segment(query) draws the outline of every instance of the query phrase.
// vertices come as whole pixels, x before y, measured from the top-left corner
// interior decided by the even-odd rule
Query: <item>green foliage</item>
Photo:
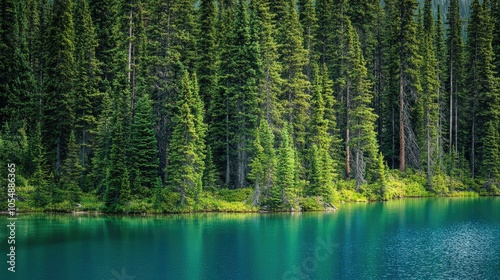
[[[133,213],[170,213],[199,211],[320,210],[340,201],[364,201],[419,196],[468,196],[470,191],[484,195],[498,195],[500,191],[500,150],[499,1],[472,1],[469,18],[462,18],[460,0],[450,0],[445,21],[439,7],[434,12],[431,0],[425,0],[421,14],[416,0],[387,0],[383,3],[365,0],[254,0],[250,1],[180,0],[42,0],[3,0],[0,8],[0,162],[15,163],[19,187],[19,207],[27,211],[95,211]],[[1,169],[0,192],[6,194],[6,169]]]
[[[145,194],[148,190],[153,188],[156,182],[156,178],[158,177],[158,156],[156,136],[154,128],[154,121],[152,109],[152,102],[149,96],[146,94],[139,97],[135,109],[135,115],[132,123],[131,132],[131,141],[129,149],[130,157],[131,180],[135,183],[131,186],[133,193]]]
[[[180,205],[186,204],[186,198],[197,199],[202,190],[202,177],[204,169],[203,155],[199,149],[199,145],[203,140],[200,139],[200,125],[198,115],[193,115],[201,113],[197,108],[197,99],[193,94],[193,89],[190,83],[188,73],[185,71],[182,81],[182,89],[177,103],[179,110],[178,114],[174,120],[174,124],[172,139],[170,145],[169,164],[167,171],[167,181],[169,188],[180,193]]]
[[[249,179],[253,180],[255,185],[253,201],[252,202],[253,205],[259,205],[261,200],[265,200],[269,197],[270,191],[273,185],[276,184],[275,178],[276,174],[277,164],[276,152],[274,148],[275,143],[273,134],[267,120],[262,119],[255,135],[254,145],[255,155],[250,164],[251,171],[248,175]]]

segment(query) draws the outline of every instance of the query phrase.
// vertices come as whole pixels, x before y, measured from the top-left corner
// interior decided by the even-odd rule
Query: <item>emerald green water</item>
[[[331,213],[231,214],[202,214],[141,217],[70,215],[20,215],[17,220],[16,237],[16,273],[7,272],[7,216],[0,216],[4,222],[0,234],[1,261],[0,279],[69,280],[111,279],[118,280],[167,279],[424,279],[500,279],[500,198],[436,198],[432,199],[411,199],[377,203],[340,205],[340,210]]]

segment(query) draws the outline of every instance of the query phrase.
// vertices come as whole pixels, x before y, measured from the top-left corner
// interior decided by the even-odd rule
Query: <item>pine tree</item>
[[[333,69],[332,61],[335,51],[335,47],[332,43],[334,34],[336,32],[335,27],[332,23],[333,21],[333,16],[335,11],[333,7],[333,0],[317,0],[315,4],[315,10],[317,17],[317,22],[318,26],[317,30],[315,47],[317,52],[319,55],[319,64],[321,65],[325,64],[329,69]],[[333,78],[333,76],[329,78]]]
[[[189,74],[185,72],[182,79],[182,86],[177,105],[178,110],[173,121],[173,132],[170,145],[171,149],[168,158],[169,163],[166,173],[168,187],[180,193],[180,198],[179,204],[183,206],[186,202],[186,198],[197,199],[202,190],[201,181],[203,170],[199,168],[200,156],[198,155],[196,146],[200,141],[199,136],[196,130],[196,118],[193,114],[191,109],[195,104],[189,79]]]
[[[417,25],[414,19],[415,15],[414,13],[417,3],[413,0],[403,0],[401,1],[388,1],[387,3],[388,41],[388,73],[390,78],[388,88],[386,95],[386,101],[393,100],[398,100],[398,104],[386,104],[390,107],[392,122],[399,126],[398,133],[392,125],[393,148],[395,145],[395,138],[399,136],[399,168],[402,172],[406,169],[407,161],[410,166],[418,167],[420,163],[418,141],[415,129],[415,124],[411,122],[411,118],[418,114],[420,107],[418,103],[421,89],[419,77],[419,69],[420,57],[418,53],[417,34]]]
[[[451,155],[452,148],[455,147],[455,153],[458,154],[459,149],[457,141],[458,141],[458,111],[459,113],[458,104],[465,104],[463,97],[461,95],[463,84],[463,68],[464,64],[463,59],[462,23],[462,22],[458,0],[451,0],[448,8],[447,19],[447,34],[446,38],[447,52],[447,92],[449,92],[448,124],[448,151]]]
[[[490,16],[493,26],[493,34],[492,43],[494,55],[494,58],[493,58],[497,77],[500,77],[500,1],[496,0],[491,0],[490,3],[491,6],[490,11]]]
[[[81,187],[83,176],[83,168],[80,163],[79,154],[79,146],[76,141],[76,138],[74,132],[71,132],[68,147],[69,148],[68,157],[64,161],[61,170],[62,175],[59,182],[59,186],[57,191],[60,192],[59,197],[60,200],[68,200],[74,203],[80,201],[80,197],[82,192]]]
[[[246,3],[240,2],[237,6],[236,16],[230,37],[231,42],[228,51],[228,60],[221,79],[223,94],[225,99],[226,111],[226,169],[225,184],[233,188],[240,188],[248,186],[247,177],[249,169],[250,159],[252,155],[252,145],[257,122],[257,116],[259,115],[258,100],[258,78],[261,72],[261,63],[259,57],[259,46],[252,33],[247,7]]]
[[[271,189],[276,183],[275,179],[277,164],[276,152],[274,146],[274,135],[266,119],[262,119],[256,133],[254,143],[255,155],[250,165],[251,170],[248,178],[254,181],[255,186],[252,204],[255,205],[259,205],[264,202],[269,198]]]
[[[129,198],[121,195],[123,188],[125,192],[130,188],[129,173],[126,164],[126,145],[124,129],[123,125],[127,122],[124,116],[124,109],[116,109],[111,119],[111,146],[109,158],[109,163],[107,166],[105,184],[104,202],[107,211],[113,212],[117,212],[121,210],[121,207],[125,205],[127,201],[122,198]],[[116,100],[115,102],[122,105],[127,104],[126,102]]]
[[[104,92],[108,91],[111,85],[111,80],[113,79],[112,62],[113,57],[110,55],[112,50],[116,45],[115,31],[118,11],[119,1],[121,0],[89,0],[89,7],[91,11],[91,16],[95,29],[97,44],[95,51],[96,58],[99,63],[100,69],[101,83],[99,83],[99,91]]]
[[[131,129],[130,158],[131,167],[130,168],[131,179],[134,184],[130,187],[134,194],[144,194],[154,187],[158,176],[158,157],[156,136],[154,128],[154,118],[152,110],[152,102],[148,94],[144,94],[138,98],[135,109],[135,115],[133,120]]]
[[[435,56],[437,61],[437,67],[436,71],[438,82],[437,95],[439,107],[438,108],[438,136],[437,140],[438,158],[438,164],[439,168],[443,168],[444,138],[444,126],[446,115],[445,117],[446,99],[445,85],[446,81],[445,79],[446,75],[446,48],[444,40],[444,35],[443,24],[441,18],[441,14],[440,7],[438,4],[437,11],[436,29],[435,36],[435,48],[436,52]]]
[[[90,13],[88,5],[86,0],[78,0],[75,11],[75,31],[76,35],[75,52],[76,65],[75,100],[74,108],[75,116],[75,121],[74,125],[77,141],[79,145],[79,151],[78,151],[80,163],[86,174],[90,172],[89,168],[90,156],[92,152],[92,144],[94,140],[94,135],[97,125],[97,117],[100,112],[102,95],[98,90],[100,79],[98,75],[98,62],[96,58],[96,49],[98,45],[95,30]],[[88,187],[82,185],[83,190]]]
[[[74,119],[73,105],[74,101],[75,58],[75,32],[72,13],[73,5],[72,0],[55,0],[53,6],[51,24],[49,28],[47,76],[47,80],[45,84],[45,93],[42,99],[43,105],[43,128],[44,146],[48,149],[49,155],[49,159],[55,173],[56,179],[60,174],[60,169],[63,161],[67,154],[69,138]]]
[[[195,50],[194,36],[196,32],[194,1],[190,0],[174,1],[153,0],[149,3],[150,11],[148,21],[148,76],[145,82],[149,87],[148,92],[153,100],[153,111],[156,116],[156,132],[158,143],[158,149],[160,157],[159,169],[163,185],[165,181],[165,173],[168,155],[171,150],[169,146],[173,131],[173,114],[181,87],[181,82],[184,70],[193,70],[196,60],[194,56]]]
[[[42,140],[41,127],[40,123],[37,124],[36,133],[32,145],[34,168],[34,173],[29,183],[35,188],[33,195],[33,201],[35,206],[40,207],[44,207],[51,203],[52,193],[49,180],[49,176],[47,175],[48,169],[46,165],[45,153],[42,144]]]
[[[317,33],[318,24],[317,23],[318,20],[315,11],[314,2],[311,0],[298,0],[299,20],[303,29],[304,47],[307,51],[308,57],[308,61],[304,71],[309,80],[313,79],[312,75],[313,73],[313,64],[317,63],[317,55],[315,51],[315,36]]]
[[[311,150],[309,159],[311,167],[310,184],[305,193],[309,195],[322,196],[325,201],[331,201],[333,195],[334,181],[338,176],[337,171],[338,162],[333,159],[331,154],[334,135],[333,137],[329,132],[330,122],[325,116],[326,106],[323,95],[326,92],[324,87],[325,85],[324,80],[328,80],[328,74],[320,75],[318,67],[315,67],[314,74],[315,79],[313,85],[311,128],[310,144],[311,143],[310,151]]]
[[[292,207],[296,204],[296,197],[297,193],[296,184],[296,171],[295,152],[291,139],[289,130],[290,124],[286,124],[282,131],[281,139],[281,144],[278,150],[278,161],[279,163],[276,172],[276,184],[272,187],[270,197],[268,204],[273,209],[278,209]]]
[[[356,180],[356,188],[358,192],[361,186],[367,178],[371,181],[376,177],[378,160],[378,147],[376,139],[375,124],[377,117],[373,112],[373,108],[371,108],[372,96],[370,89],[371,86],[368,80],[367,71],[359,42],[355,31],[351,30],[350,44],[352,47],[348,55],[350,56],[352,73],[349,79],[353,81],[352,86],[352,104],[351,117],[348,124],[352,133],[351,142],[347,145],[352,145],[353,149],[354,177]]]
[[[423,62],[421,67],[422,96],[424,104],[425,151],[425,158],[428,187],[432,189],[432,178],[438,159],[439,146],[438,146],[439,100],[438,92],[440,83],[438,74],[439,66],[436,58],[434,25],[431,10],[431,1],[427,0],[424,5],[423,26],[423,30],[422,39],[420,47],[420,52],[423,58]]]
[[[498,85],[498,80],[494,76],[493,54],[492,43],[492,26],[487,5],[488,1],[483,2],[483,7],[478,0],[473,0],[471,7],[471,17],[468,24],[468,39],[467,43],[468,57],[468,62],[467,69],[469,69],[467,77],[468,93],[472,113],[471,120],[471,151],[470,160],[472,177],[476,175],[478,170],[488,177],[495,175],[496,171],[495,162],[498,164],[499,153],[498,148],[498,130],[500,103],[500,99]]]
[[[199,17],[199,38],[197,42],[197,52],[199,56],[197,63],[197,72],[199,79],[199,84],[201,91],[202,99],[205,105],[205,109],[207,109],[211,106],[210,103],[218,88],[218,76],[220,60],[218,55],[217,28],[216,30],[217,18],[217,9],[215,1],[211,0],[202,0],[200,4]],[[210,115],[207,113],[207,121],[210,121]]]
[[[277,18],[281,18],[277,27],[277,36],[279,59],[282,65],[282,71],[281,76],[284,80],[283,89],[281,99],[284,103],[285,107],[285,112],[284,117],[291,125],[290,130],[292,137],[299,161],[295,164],[300,171],[300,180],[304,180],[305,172],[303,169],[307,157],[306,152],[306,139],[307,131],[306,126],[309,122],[310,98],[310,82],[303,71],[308,62],[308,54],[303,43],[303,31],[300,25],[299,16],[295,8],[294,1],[286,0],[278,7]]]
[[[257,0],[251,2],[250,10],[251,12],[251,22],[252,28],[257,29],[255,33],[259,44],[259,55],[262,62],[262,74],[259,78],[259,107],[261,112],[270,126],[274,133],[277,133],[282,125],[282,121],[283,107],[278,98],[280,97],[283,83],[284,82],[280,75],[282,69],[282,65],[278,60],[278,46],[276,40],[276,32],[275,25],[272,20],[274,15],[270,12],[270,1],[266,0]]]
[[[25,1],[3,1],[0,7],[0,15],[2,19],[0,22],[0,58],[2,62],[0,68],[0,122],[3,124],[8,120],[16,130],[22,126],[23,120],[27,120],[28,125],[34,121],[36,116],[37,111],[33,108],[34,103],[35,81],[32,70],[29,63],[30,55],[28,47],[28,27],[26,5]]]
[[[92,170],[89,175],[90,179],[93,183],[93,187],[99,195],[104,194],[106,187],[105,183],[107,174],[107,168],[109,164],[109,157],[111,149],[111,115],[112,117],[111,101],[108,95],[104,94],[102,105],[103,109],[99,117],[95,139],[94,155],[92,158]]]

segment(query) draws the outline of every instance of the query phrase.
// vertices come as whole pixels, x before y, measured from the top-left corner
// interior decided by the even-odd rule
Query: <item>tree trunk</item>
[[[400,110],[399,115],[399,128],[400,152],[399,156],[400,162],[400,169],[401,171],[405,171],[406,164],[405,163],[405,142],[404,121],[404,116],[403,112],[404,110],[404,98],[403,69],[401,65],[400,71],[399,84],[400,88],[399,99]]]
[[[449,113],[449,153],[451,156],[452,151],[452,147],[453,127],[453,64],[450,60],[450,94]]]
[[[350,165],[350,149],[349,145],[350,137],[349,120],[350,106],[350,87],[349,82],[347,86],[346,97],[346,178],[350,180],[350,172],[351,174]]]

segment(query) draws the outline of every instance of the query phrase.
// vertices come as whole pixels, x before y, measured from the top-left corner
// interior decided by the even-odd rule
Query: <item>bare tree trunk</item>
[[[350,106],[350,87],[349,82],[347,86],[346,97],[346,178],[350,180],[350,172],[351,174],[350,165],[350,149],[349,145],[350,137],[349,120]]]
[[[455,129],[454,131],[455,139],[454,143],[455,147],[455,152],[458,159],[458,92],[457,83],[455,83],[455,90],[454,109],[454,123]]]
[[[391,168],[394,169],[395,167],[395,150],[396,146],[395,141],[396,143],[395,134],[395,129],[396,131],[395,124],[395,111],[394,104],[391,105],[392,121],[392,149],[391,162],[392,160]]]
[[[475,174],[475,145],[476,137],[475,139],[476,127],[475,104],[473,105],[472,120],[472,127],[471,138],[472,136],[471,143],[471,176],[474,180]]]
[[[404,118],[404,113],[403,115],[404,107],[404,94],[403,73],[403,69],[401,66],[400,71],[399,83],[400,87],[399,100],[400,105],[399,120],[399,128],[400,152],[399,156],[400,162],[400,169],[401,171],[405,171],[406,164],[405,163],[405,139]]]
[[[225,182],[226,186],[229,186],[230,182],[230,158],[229,139],[229,116],[227,111],[226,113],[226,175]]]
[[[451,156],[452,151],[452,147],[453,127],[453,64],[450,60],[450,94],[449,113],[449,153]]]
[[[133,34],[131,33],[133,32],[132,25],[132,9],[130,10],[129,21],[129,35],[128,58],[128,71],[127,75],[129,84],[131,81],[131,66],[132,48],[132,41],[131,39]]]
[[[431,177],[432,179],[431,168],[431,142],[430,133],[429,122],[430,124],[429,113],[427,109],[426,110],[426,136],[427,156],[427,179],[429,187],[432,188],[432,182]]]

